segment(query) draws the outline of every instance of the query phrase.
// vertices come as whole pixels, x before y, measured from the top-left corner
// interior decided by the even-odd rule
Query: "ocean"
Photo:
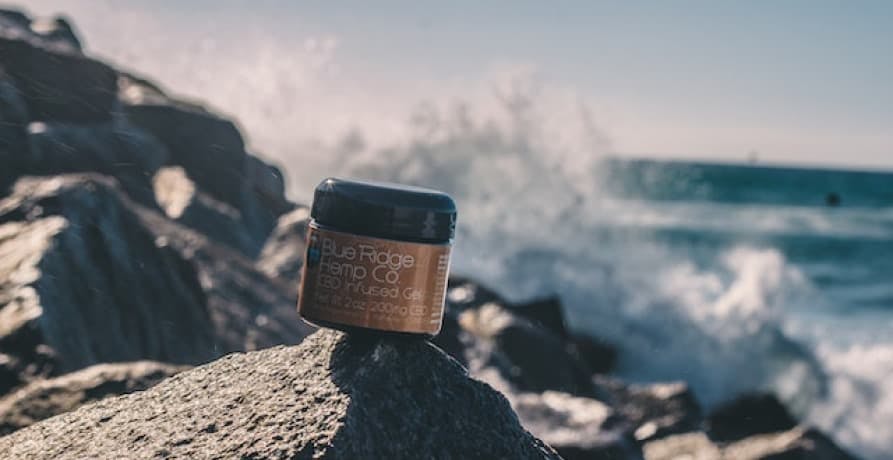
[[[866,458],[883,458],[893,445],[893,173],[628,159],[601,156],[584,165],[539,155],[531,146],[484,142],[475,136],[409,144],[405,148],[379,151],[339,172],[347,175],[418,184],[447,190],[458,199],[460,214],[453,273],[474,277],[516,302],[556,293],[562,298],[572,329],[605,339],[622,350],[618,374],[632,382],[683,380],[689,383],[703,406],[710,408],[746,391],[776,393],[798,417],[829,432],[836,440]]]

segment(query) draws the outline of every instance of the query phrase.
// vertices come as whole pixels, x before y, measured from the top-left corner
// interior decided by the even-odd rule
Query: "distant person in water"
[[[827,206],[834,207],[839,206],[841,201],[840,197],[837,193],[833,192],[831,192],[826,195],[825,201]]]

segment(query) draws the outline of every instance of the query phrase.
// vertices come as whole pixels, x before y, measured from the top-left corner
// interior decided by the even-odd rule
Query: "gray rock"
[[[289,209],[292,207],[285,204],[285,186],[284,177],[282,171],[277,167],[267,163],[256,156],[252,155],[247,155],[245,162],[245,174],[246,180],[251,188],[257,195],[261,199],[265,201],[269,207],[284,206]],[[284,208],[277,212],[280,214],[286,209]]]
[[[525,428],[551,446],[566,460],[583,459],[638,459],[642,458],[640,449],[625,429],[624,420],[610,407],[599,401],[554,391],[539,393],[507,394],[512,406]]]
[[[196,104],[167,99],[160,103],[147,103],[140,100],[124,100],[123,110],[130,122],[151,134],[166,146],[171,155],[168,159],[168,165],[181,166],[192,180],[202,189],[217,199],[237,208],[241,206],[246,158],[245,147],[242,137],[234,123]],[[127,94],[122,89],[122,99]]]
[[[175,376],[143,392],[105,400],[31,426],[0,439],[0,455],[9,458],[51,459],[160,457],[175,458],[560,458],[549,448],[523,429],[505,399],[491,388],[468,377],[462,367],[424,341],[346,335],[323,329],[295,348],[278,347],[247,354],[237,354]]]
[[[690,433],[680,434],[647,443],[643,446],[643,452],[646,460],[676,460],[680,459],[703,460],[720,460],[724,458],[720,448],[711,442],[707,436],[701,432],[694,432]]]
[[[95,172],[115,177],[131,198],[147,206],[156,206],[151,187],[151,179],[157,170],[166,162],[169,155],[165,147],[155,139],[117,115],[111,121],[86,124],[55,122],[31,123],[28,134],[29,147],[27,155],[22,155],[18,164],[17,176],[34,175],[52,175],[81,172]]]
[[[23,383],[48,373],[56,375],[97,363],[149,359],[178,363],[200,364],[230,351],[249,350],[284,343],[297,343],[311,330],[297,318],[292,296],[253,268],[253,262],[130,200],[111,179],[93,174],[22,179],[11,196],[0,202],[0,306],[0,352],[10,356],[13,362],[33,363],[38,351],[47,347],[53,351],[49,372],[19,373],[19,381]],[[28,369],[28,363],[13,369]]]
[[[583,396],[595,395],[590,373],[582,363],[567,351],[566,343],[557,336],[523,318],[513,314],[510,309],[491,301],[477,308],[469,308],[459,314],[457,323],[474,338],[474,347],[468,350],[476,356],[467,360],[473,373],[480,367],[491,367],[497,369],[518,391],[541,392],[547,390],[555,390]]]
[[[619,356],[617,347],[599,338],[581,333],[572,333],[569,339],[569,343],[570,352],[586,365],[590,372],[597,374],[605,374],[614,370],[616,366]]]
[[[0,67],[0,163],[3,167],[0,171],[0,196],[5,195],[8,188],[12,183],[17,175],[22,159],[27,157],[28,153],[27,131],[28,117],[26,105],[13,81],[4,75]]]
[[[624,419],[624,424],[638,442],[644,442],[674,434],[696,431],[700,428],[702,417],[700,406],[686,384],[682,382],[673,382],[650,384],[630,384],[611,378],[600,376],[595,378],[596,385],[609,395],[608,402]]]
[[[68,46],[73,50],[83,52],[83,46],[70,22],[67,18],[60,16],[52,18],[39,18],[30,24],[30,29],[44,41],[48,41],[57,45]]]
[[[202,362],[214,358],[215,341],[205,295],[193,265],[171,248],[157,244],[156,238],[122,202],[116,187],[108,179],[58,176],[51,179],[20,181],[12,195],[0,203],[0,288],[0,335],[19,347],[0,350],[14,356],[24,356],[43,343],[57,353],[59,367],[53,372],[61,373],[102,362],[148,359],[185,363]]]
[[[0,29],[5,29],[41,47],[60,49],[72,52],[82,52],[81,42],[70,23],[66,18],[58,16],[53,18],[39,18],[33,19],[21,11],[0,8]]]
[[[564,316],[563,307],[560,300],[557,296],[549,296],[542,298],[536,299],[511,306],[512,312],[531,321],[533,324],[546,329],[564,340],[568,339],[570,335],[569,329]]]
[[[168,377],[189,368],[188,366],[179,366],[149,361],[127,363],[101,364],[58,377],[34,382],[5,397],[0,400],[0,435],[7,434],[47,418],[73,410],[84,404],[111,396],[116,396],[146,389]]]
[[[167,217],[196,231],[218,243],[228,246],[244,254],[256,253],[259,243],[246,227],[240,210],[224,202],[218,200],[198,188],[180,166],[169,166],[160,169],[153,178],[153,188],[156,201],[164,211]]]
[[[527,319],[539,327],[546,329],[565,342],[569,353],[574,356],[581,363],[586,365],[591,373],[603,374],[613,370],[617,359],[617,348],[599,339],[570,330],[566,322],[563,305],[556,295],[509,306],[512,312]]]
[[[826,436],[817,430],[801,426],[797,426],[789,430],[782,432],[753,436],[726,446],[723,450],[724,458],[733,460],[742,459],[788,460],[852,460],[856,458],[840,448]]]
[[[55,20],[49,28],[38,25],[37,30],[31,29],[36,24],[25,25],[21,19],[8,19],[14,17],[7,15],[0,22],[0,66],[12,79],[23,95],[31,121],[64,121],[81,123],[108,120],[117,105],[117,74],[111,67],[83,55],[68,23],[63,20]]]
[[[757,435],[729,444],[713,444],[704,432],[694,432],[672,436],[645,444],[643,448],[646,460],[676,460],[682,458],[698,460],[851,460],[855,458],[835,445],[831,440],[814,429],[799,426],[788,430],[775,433]]]
[[[758,434],[780,432],[794,428],[798,423],[781,401],[772,394],[746,394],[741,395],[713,410],[706,418],[706,430],[711,439],[722,442],[734,441]]]
[[[441,334],[433,341],[466,365],[474,377],[485,381],[506,395],[524,427],[549,444],[565,459],[641,459],[641,451],[633,435],[632,423],[610,406],[596,398],[608,399],[609,393],[598,391],[587,369],[560,334],[564,327],[557,329],[532,321],[541,316],[536,304],[523,308],[505,307],[506,303],[493,292],[473,282],[456,277],[452,280],[448,295],[448,306]],[[554,304],[547,305],[547,323],[557,326]]]
[[[123,74],[119,80],[119,94],[127,120],[157,138],[170,152],[166,165],[181,168],[196,186],[195,215],[184,217],[187,224],[215,238],[221,235],[220,231],[208,231],[220,218],[229,219],[223,226],[227,228],[239,227],[239,241],[234,242],[231,234],[217,241],[231,245],[251,258],[257,257],[280,215],[294,208],[293,204],[285,198],[284,179],[279,169],[246,152],[243,139],[235,123],[196,103],[172,98],[153,83],[130,74]],[[221,213],[208,202],[219,203],[235,212]]]

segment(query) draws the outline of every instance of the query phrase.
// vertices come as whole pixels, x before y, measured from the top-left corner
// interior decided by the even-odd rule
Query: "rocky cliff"
[[[555,458],[649,458],[851,458],[820,433],[801,425],[771,395],[749,395],[705,415],[683,381],[633,386],[609,376],[617,357],[614,347],[595,338],[575,335],[565,324],[560,302],[552,297],[516,306],[472,280],[453,278],[443,332],[432,343],[346,335],[329,331],[316,332],[297,318],[295,303],[308,211],[288,201],[280,169],[248,151],[236,123],[196,102],[177,97],[146,79],[90,57],[67,19],[36,20],[16,11],[0,10],[0,431],[0,458],[242,457],[246,458],[365,457]]]

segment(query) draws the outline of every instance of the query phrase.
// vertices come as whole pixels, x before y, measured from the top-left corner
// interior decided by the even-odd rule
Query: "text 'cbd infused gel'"
[[[456,218],[456,208],[452,198],[441,192],[415,187],[329,178],[318,185],[315,191],[307,237],[307,246],[298,307],[299,313],[305,320],[322,326],[345,330],[366,329],[433,336],[441,329],[451,250]]]

